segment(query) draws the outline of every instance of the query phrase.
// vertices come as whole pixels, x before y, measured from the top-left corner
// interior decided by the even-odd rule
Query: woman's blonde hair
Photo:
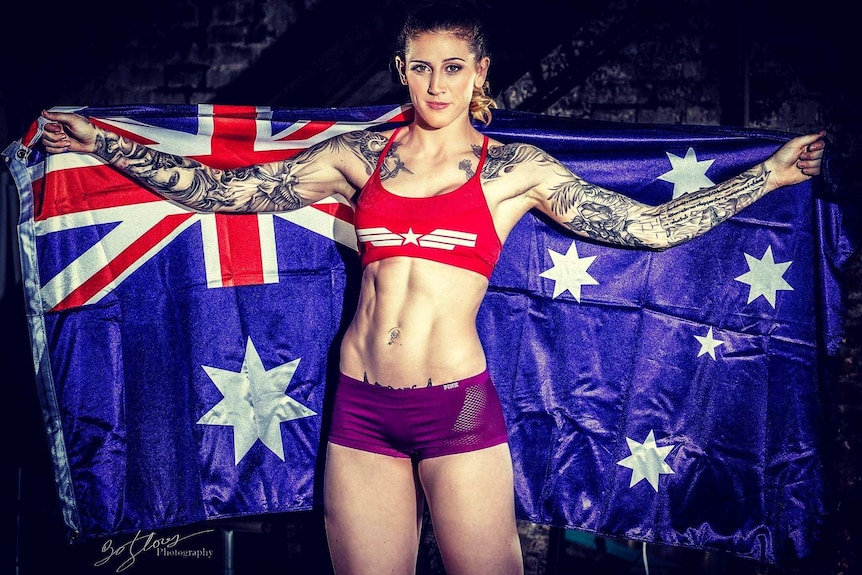
[[[491,88],[487,80],[481,87],[474,87],[469,109],[471,116],[474,120],[480,121],[486,126],[490,123],[492,116],[491,109],[496,108],[496,102],[489,94]]]
[[[486,33],[481,21],[473,11],[462,4],[451,2],[440,2],[431,4],[412,13],[408,17],[398,37],[398,55],[404,62],[406,58],[406,50],[408,42],[423,33],[433,32],[435,33],[448,32],[465,41],[468,45],[477,62],[489,55]],[[492,117],[491,109],[496,108],[496,102],[490,94],[490,86],[487,80],[481,87],[474,87],[469,109],[471,117],[487,126],[490,122]]]

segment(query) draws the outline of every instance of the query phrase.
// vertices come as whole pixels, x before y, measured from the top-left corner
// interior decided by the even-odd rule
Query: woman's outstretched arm
[[[295,210],[336,193],[350,198],[371,172],[386,141],[386,137],[367,131],[356,131],[334,137],[309,148],[293,158],[234,169],[216,169],[189,158],[157,151],[97,126],[78,114],[46,111],[42,114],[46,120],[42,142],[48,153],[77,152],[96,156],[158,194],[196,211],[243,212],[270,212]]]
[[[578,234],[613,244],[650,249],[664,249],[698,237],[777,188],[802,182],[819,174],[825,146],[824,131],[791,139],[765,161],[736,176],[714,186],[689,193],[657,206],[650,206],[585,181],[549,155],[532,146],[521,145],[511,165],[513,175],[517,170],[517,163],[523,164],[522,175],[530,183],[528,193],[533,205],[566,228]]]

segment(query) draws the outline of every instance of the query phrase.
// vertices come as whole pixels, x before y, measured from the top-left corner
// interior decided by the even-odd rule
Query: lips
[[[427,102],[427,106],[432,109],[435,110],[440,110],[444,109],[449,105],[448,103],[440,102]]]

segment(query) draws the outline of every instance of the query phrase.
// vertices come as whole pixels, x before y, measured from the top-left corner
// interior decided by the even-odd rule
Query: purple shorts
[[[336,391],[329,441],[339,445],[394,457],[410,457],[417,460],[477,450],[507,442],[507,429],[498,395],[489,374],[486,370],[481,374],[455,382],[419,388],[395,389],[364,382],[341,374]]]

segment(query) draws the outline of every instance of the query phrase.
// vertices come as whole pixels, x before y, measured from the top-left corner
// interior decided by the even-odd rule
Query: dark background
[[[743,126],[801,133],[827,128],[831,167],[839,173],[843,188],[829,192],[853,214],[860,204],[860,87],[858,81],[860,46],[856,15],[832,2],[770,2],[766,0],[625,0],[497,2],[483,3],[492,37],[491,87],[500,107],[577,118],[623,122]],[[88,2],[19,2],[4,7],[0,26],[0,147],[18,138],[43,108],[59,105],[109,105],[155,103],[205,103],[320,107],[405,102],[406,95],[389,68],[394,38],[406,12],[416,2],[313,0],[157,0],[135,4],[100,1]],[[7,454],[3,468],[3,533],[2,572],[28,574],[51,572],[114,573],[119,561],[95,568],[103,543],[68,545],[59,511],[33,377],[14,234],[18,196],[4,167],[0,171],[0,320],[5,338],[1,353],[4,388],[8,390],[4,434]],[[830,492],[829,515],[820,551],[808,563],[780,568],[757,565],[718,554],[648,546],[650,573],[850,574],[859,572],[860,504],[859,471],[862,328],[862,264],[858,253],[846,270],[846,340],[825,389],[827,478]],[[267,517],[238,524],[217,524],[214,531],[188,539],[213,554],[208,559],[143,556],[126,573],[229,573],[231,564],[239,575],[267,570],[301,574],[328,573],[328,560],[319,512]],[[640,546],[521,523],[527,573],[644,573]],[[442,573],[430,530],[420,555],[420,573]],[[190,535],[211,525],[170,532]]]

